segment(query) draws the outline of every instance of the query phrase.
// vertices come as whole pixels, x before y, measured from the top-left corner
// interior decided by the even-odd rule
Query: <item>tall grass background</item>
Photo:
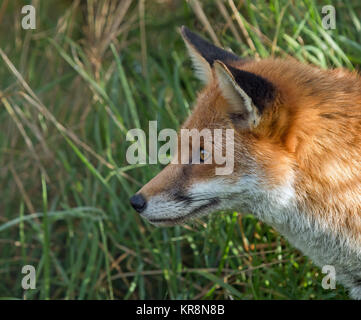
[[[140,218],[129,206],[128,198],[162,169],[160,165],[129,165],[124,157],[129,144],[125,138],[127,130],[138,127],[148,131],[148,120],[157,120],[159,128],[177,128],[190,113],[200,84],[194,77],[188,57],[177,28],[184,24],[216,43],[244,57],[263,58],[272,56],[285,58],[289,56],[321,68],[338,67],[357,69],[361,62],[361,3],[357,1],[288,1],[284,0],[254,1],[180,1],[111,0],[107,1],[39,1],[1,0],[0,8],[0,297],[15,299],[344,299],[348,296],[339,284],[335,290],[324,290],[321,285],[323,274],[311,261],[289,245],[277,232],[245,212],[218,212],[207,218],[171,228],[155,228]],[[36,7],[37,29],[24,31],[21,26],[21,7],[29,2]],[[335,31],[322,29],[322,5],[335,5],[337,22]],[[36,268],[36,290],[23,290],[21,268],[28,263]]]

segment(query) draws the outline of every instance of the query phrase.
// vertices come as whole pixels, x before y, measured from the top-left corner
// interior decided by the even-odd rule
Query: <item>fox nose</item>
[[[144,198],[142,194],[135,194],[130,198],[130,202],[133,208],[139,213],[143,212],[145,208],[147,203],[145,198]]]

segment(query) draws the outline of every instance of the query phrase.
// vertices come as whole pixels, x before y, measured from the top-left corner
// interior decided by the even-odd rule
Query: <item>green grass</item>
[[[148,132],[148,120],[158,120],[158,128],[178,128],[191,111],[200,84],[194,77],[185,48],[177,29],[182,23],[208,37],[207,29],[200,19],[194,1],[145,2],[145,12],[137,1],[132,1],[119,27],[121,31],[108,41],[107,33],[94,37],[94,27],[87,22],[87,5],[69,1],[40,1],[37,10],[37,29],[32,31],[19,29],[20,9],[25,1],[4,1],[0,2],[0,66],[0,187],[0,297],[35,299],[336,299],[348,299],[344,290],[339,284],[336,290],[325,290],[321,288],[322,273],[312,262],[292,247],[271,228],[246,213],[220,212],[199,221],[171,228],[155,228],[140,218],[129,206],[128,198],[162,169],[160,165],[129,165],[125,158],[127,146],[126,133],[129,129],[139,127]],[[222,45],[243,56],[280,57],[292,56],[301,61],[324,68],[335,67],[357,68],[361,62],[360,1],[270,1],[243,1],[243,6],[234,1],[237,12],[233,11],[231,1],[224,2],[224,6],[232,19],[233,31],[220,12],[216,1],[202,1],[204,13]],[[331,31],[321,29],[321,6],[327,2],[336,6],[337,28]],[[26,264],[34,265],[37,272],[37,290],[23,291],[21,287],[21,267]],[[112,21],[121,14],[113,10],[108,21]],[[248,41],[239,26],[241,20],[248,35]]]

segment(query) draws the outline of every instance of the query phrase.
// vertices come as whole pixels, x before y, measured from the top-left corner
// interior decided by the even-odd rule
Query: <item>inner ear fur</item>
[[[228,112],[232,121],[243,127],[254,127],[259,124],[264,108],[274,99],[275,93],[275,88],[270,82],[262,77],[246,71],[235,68],[224,63],[222,61],[216,60],[214,63],[214,72],[220,89],[223,96],[227,101],[229,105]]]

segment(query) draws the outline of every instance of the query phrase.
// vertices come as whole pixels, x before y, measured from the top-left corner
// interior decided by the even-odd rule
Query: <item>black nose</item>
[[[146,205],[146,200],[143,196],[142,194],[135,194],[130,198],[130,202],[132,206],[137,212],[141,213],[145,209]]]

